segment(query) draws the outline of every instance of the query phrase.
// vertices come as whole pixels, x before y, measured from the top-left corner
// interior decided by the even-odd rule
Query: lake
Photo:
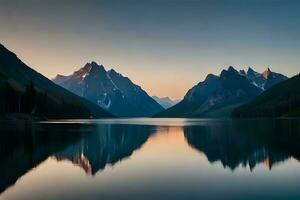
[[[1,132],[0,137],[0,200],[37,199],[61,199],[66,200],[89,199],[214,199],[284,199],[300,199],[300,121],[296,119],[248,120],[173,119],[156,119],[139,118],[135,119],[93,120],[61,120],[37,123],[13,122],[0,122],[0,128]]]

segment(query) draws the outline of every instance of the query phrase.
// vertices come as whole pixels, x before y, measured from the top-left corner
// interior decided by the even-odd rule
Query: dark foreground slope
[[[3,117],[12,116],[11,113],[15,116],[33,116],[46,119],[63,118],[88,118],[92,117],[97,118],[113,116],[101,108],[55,84],[45,77],[32,69],[25,64],[13,53],[8,50],[2,45],[0,43],[0,116]]]
[[[300,75],[296,75],[298,76],[293,77],[274,86],[268,90],[263,93],[252,101],[246,104],[235,109],[232,113],[233,117],[240,118],[268,117],[273,117],[296,116],[300,116]]]

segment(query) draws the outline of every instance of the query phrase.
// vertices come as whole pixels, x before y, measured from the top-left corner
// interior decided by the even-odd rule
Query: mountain
[[[258,117],[272,117],[295,116],[300,116],[300,75],[297,75],[274,86],[268,90],[263,93],[252,101],[235,109],[233,112],[233,117],[244,118],[249,117],[247,118]]]
[[[52,80],[57,84],[80,96],[85,98],[105,109],[117,116],[124,117],[141,117],[150,116],[163,110],[163,108],[154,100],[139,86],[135,84],[128,78],[123,76],[112,69],[107,72],[103,66],[93,62],[85,64],[85,66],[72,74],[73,75],[66,76],[58,75]]]
[[[279,73],[276,73],[271,71],[270,68],[267,68],[263,73],[259,73],[255,71],[251,68],[249,67],[247,71],[247,73],[245,73],[246,77],[256,86],[261,88],[262,90],[266,90],[270,88],[274,85],[284,80],[288,79],[287,77]]]
[[[263,90],[264,90],[264,86],[266,82],[266,79],[262,74],[255,71],[251,68],[249,67],[246,73],[245,72],[245,76],[251,81],[251,83],[260,88]]]
[[[162,112],[154,116],[156,117],[228,117],[233,109],[239,105],[249,101],[259,95],[262,91],[262,89],[254,85],[249,81],[247,77],[236,70],[231,66],[227,70],[223,70],[219,76],[209,74],[204,81],[199,83],[188,91],[183,100],[174,106]]]
[[[178,103],[180,101],[178,100],[174,100],[174,101],[172,100],[168,97],[164,97],[160,98],[156,96],[152,96],[152,98],[164,108],[166,109],[171,107]]]
[[[14,113],[19,116],[36,116],[39,118],[53,119],[54,118],[88,118],[93,117],[97,118],[106,117],[112,117],[112,115],[90,102],[76,95],[57,85],[42,75],[32,69],[25,64],[13,53],[8,50],[2,45],[0,43],[0,115],[6,117],[12,113]]]

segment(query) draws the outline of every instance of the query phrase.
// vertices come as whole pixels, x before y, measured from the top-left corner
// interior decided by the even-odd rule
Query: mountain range
[[[122,117],[144,117],[151,116],[163,110],[163,107],[160,105],[153,99],[139,86],[135,84],[127,77],[125,77],[113,69],[106,71],[103,65],[99,65],[95,62],[87,63],[84,67],[83,67],[69,76],[58,75],[52,80],[57,84],[82,97],[87,99],[117,116]]]
[[[167,109],[173,106],[179,102],[181,100],[174,100],[174,101],[168,97],[161,97],[161,98],[156,96],[152,96],[153,99],[158,103],[165,109]]]
[[[47,119],[68,118],[97,118],[118,116],[119,117],[208,117],[267,117],[298,116],[300,112],[299,83],[299,75],[289,79],[282,74],[274,72],[268,68],[261,74],[249,67],[247,71],[243,70],[238,71],[232,66],[221,71],[220,75],[208,74],[204,81],[200,82],[189,90],[180,102],[173,101],[167,97],[160,98],[155,96],[151,97],[139,86],[135,84],[128,78],[112,69],[107,71],[103,66],[94,62],[88,63],[83,67],[69,76],[58,75],[54,78],[54,83],[25,64],[13,53],[0,44],[0,118],[24,118],[31,117]]]
[[[233,117],[241,118],[266,117],[287,117],[300,116],[300,74],[293,77],[278,84],[266,91],[261,95],[256,98],[252,101],[235,109],[232,113]]]
[[[245,72],[244,70],[238,71],[233,67],[231,65],[227,70],[223,70],[219,76],[211,74],[207,75],[204,81],[200,82],[188,91],[183,100],[174,106],[153,116],[156,117],[229,117],[233,109],[253,99],[276,84],[288,78],[281,74],[272,72],[269,68],[261,74],[250,68]]]
[[[247,73],[242,73],[245,71],[241,71],[240,70],[241,74],[247,75],[246,76],[251,82],[251,83],[255,85],[263,90],[266,90],[270,88],[274,85],[282,81],[287,79],[287,77],[281,74],[273,72],[268,67],[263,73],[259,73],[255,71],[251,68],[249,67],[247,71]]]
[[[12,113],[16,114],[23,117],[35,116],[46,119],[61,118],[91,118],[112,117],[111,114],[87,100],[76,95],[57,85],[42,75],[32,69],[25,64],[13,53],[0,44],[0,116],[5,118]]]

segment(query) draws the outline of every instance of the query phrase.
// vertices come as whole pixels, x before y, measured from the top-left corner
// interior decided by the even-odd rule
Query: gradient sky
[[[48,0],[0,0],[0,42],[13,51],[27,64],[49,78],[53,78],[57,74],[69,74],[83,66],[86,62],[95,61],[99,64],[103,64],[108,69],[113,68],[144,88],[151,95],[168,96],[174,99],[183,97],[187,90],[200,81],[209,73],[219,74],[222,69],[231,65],[241,69],[250,66],[259,71],[263,71],[267,67],[290,76],[299,73],[300,47],[300,1],[276,0],[237,0],[225,1],[159,0],[80,1]]]

